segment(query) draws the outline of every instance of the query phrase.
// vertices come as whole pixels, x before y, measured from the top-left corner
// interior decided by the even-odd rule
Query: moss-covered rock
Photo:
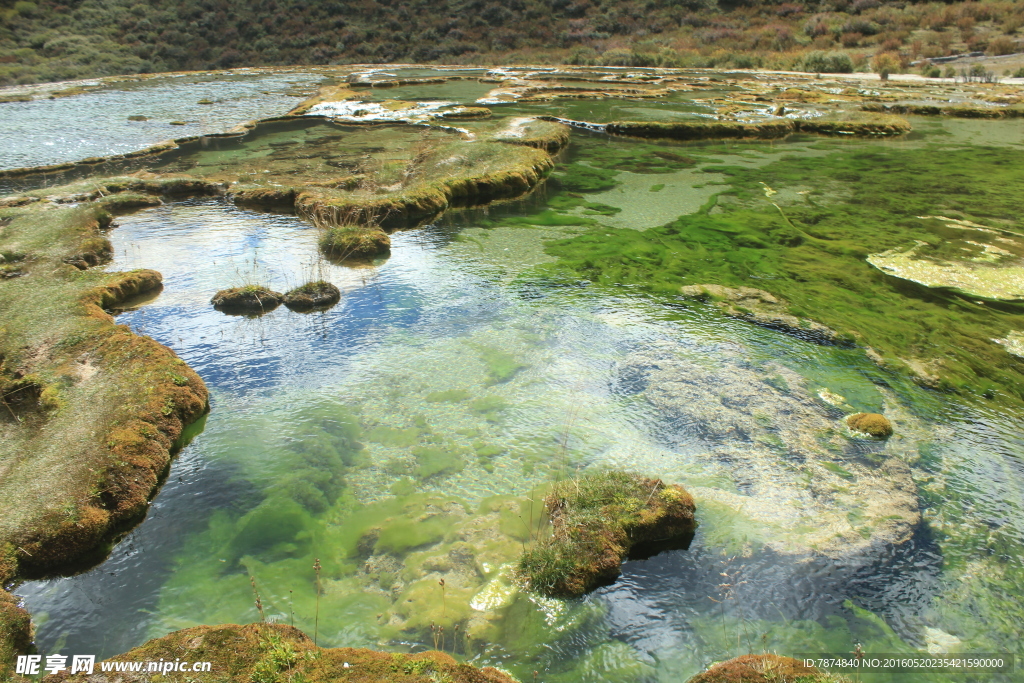
[[[293,289],[284,294],[283,300],[285,305],[290,309],[298,311],[304,311],[327,308],[337,303],[340,299],[340,290],[334,285],[325,281],[313,281]]]
[[[558,483],[544,501],[552,527],[550,536],[539,539],[522,554],[517,567],[517,574],[531,589],[552,597],[575,597],[612,582],[619,576],[621,562],[631,554],[648,554],[663,545],[687,546],[695,528],[693,499],[680,485],[665,485],[661,480],[650,479],[637,474],[608,471]]]
[[[745,655],[716,664],[705,671],[689,679],[688,683],[842,683],[848,679],[824,673],[815,668],[806,666],[797,659],[771,654]]]
[[[284,295],[258,285],[248,285],[239,287],[218,291],[210,301],[216,309],[228,313],[251,313],[260,314],[271,311],[282,303],[284,299]]]
[[[448,654],[435,651],[412,654],[378,652],[373,650],[350,648],[320,648],[304,633],[290,626],[254,623],[247,625],[200,626],[181,630],[148,642],[108,661],[121,662],[210,662],[210,672],[168,672],[163,675],[146,672],[117,674],[117,680],[123,683],[147,683],[154,677],[174,682],[263,683],[294,681],[317,683],[344,681],[352,683],[429,683],[439,681],[451,683],[516,683],[514,678],[490,666],[480,669],[458,662]],[[73,675],[63,672],[43,679],[46,683],[85,682],[96,678],[82,674]]]
[[[234,202],[243,205],[285,207],[289,208],[293,206],[296,193],[294,188],[286,187],[256,187],[242,189],[232,192],[231,197]]]
[[[106,284],[88,289],[79,297],[79,314],[93,332],[90,357],[96,368],[95,382],[104,382],[118,373],[131,373],[131,386],[148,386],[144,401],[130,402],[118,396],[122,411],[100,424],[103,466],[98,463],[89,471],[90,477],[68,477],[73,485],[104,492],[102,496],[82,494],[71,497],[66,490],[53,493],[53,499],[63,501],[60,508],[28,509],[8,491],[4,496],[21,516],[17,523],[9,507],[0,518],[7,524],[0,536],[0,562],[0,582],[9,580],[20,574],[46,572],[74,561],[94,560],[111,532],[140,517],[169,463],[173,444],[185,425],[197,419],[207,407],[207,392],[198,376],[170,351],[149,338],[137,337],[112,324],[114,319],[105,310],[138,293],[160,285],[160,274],[154,271],[142,270],[108,276]],[[43,381],[46,370],[26,377],[38,391],[36,405],[56,415],[64,414],[63,405],[76,405],[74,392],[56,383]],[[81,459],[94,455],[87,444],[78,444],[71,452]],[[73,461],[63,462],[61,472],[75,471]],[[35,439],[36,425],[30,420],[25,421]],[[65,441],[58,453],[69,452]],[[17,546],[18,554],[9,550]]]
[[[18,654],[26,653],[31,645],[32,637],[32,628],[29,613],[18,605],[17,598],[4,590],[0,589],[0,679],[9,680],[9,676],[13,675],[13,665]]]
[[[897,116],[859,116],[847,114],[795,120],[795,127],[797,131],[827,135],[882,136],[901,135],[911,131],[911,126],[907,120]]]
[[[794,123],[790,120],[770,121],[755,123],[744,123],[728,121],[713,121],[695,120],[674,122],[653,122],[629,121],[608,123],[606,129],[609,134],[648,138],[666,138],[688,140],[744,138],[765,139],[775,139],[784,137],[795,131]]]
[[[327,228],[322,231],[319,241],[320,248],[327,256],[337,259],[365,259],[390,253],[391,239],[381,228],[374,226],[348,225],[341,225]]]
[[[805,132],[828,135],[854,135],[858,136],[897,135],[909,132],[911,128],[907,121],[897,116],[839,115],[830,115],[818,118],[792,120],[788,119],[754,122],[724,121],[634,122],[614,122],[607,124],[606,130],[610,134],[649,138],[667,138],[688,140],[745,138],[752,139],[774,139],[784,137],[794,132]]]
[[[893,435],[893,428],[891,422],[881,414],[871,413],[858,413],[847,417],[846,422],[850,429],[878,438],[885,438]]]

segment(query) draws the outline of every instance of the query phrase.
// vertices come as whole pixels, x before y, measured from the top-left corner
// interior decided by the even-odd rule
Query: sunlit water
[[[4,141],[0,154],[0,169],[6,169],[77,161],[84,158],[119,154],[138,150],[168,139],[223,132],[249,120],[282,115],[313,93],[322,77],[313,73],[279,73],[226,76],[222,73],[216,77],[199,74],[187,74],[107,87],[78,96],[0,104],[0,136]],[[145,116],[145,121],[129,121],[128,116]]]
[[[997,650],[1017,651],[1023,505],[1020,424],[1005,415],[976,412],[894,378],[882,387],[878,371],[859,350],[821,346],[722,317],[714,308],[537,277],[533,267],[548,260],[542,241],[572,232],[515,222],[545,203],[543,193],[521,203],[451,214],[437,224],[392,235],[392,257],[358,268],[319,261],[314,228],[296,217],[248,211],[217,200],[190,200],[123,216],[111,234],[117,256],[110,269],[153,268],[164,274],[164,291],[117,320],[171,347],[201,375],[211,391],[212,409],[199,435],[180,453],[145,522],[126,537],[102,565],[79,576],[24,584],[18,588],[36,622],[40,651],[114,655],[177,628],[257,619],[248,577],[257,579],[269,617],[311,631],[316,619],[319,644],[417,650],[441,646],[477,664],[501,665],[528,681],[537,669],[545,681],[680,681],[714,661],[746,652],[849,652],[857,642],[878,651],[921,650],[935,629]],[[416,585],[420,576],[432,576],[414,544],[392,553],[422,574],[404,577],[403,592],[419,612],[402,611],[386,582],[403,571],[361,552],[348,553],[375,524],[399,534],[404,514],[430,522],[426,510],[462,530],[486,515],[480,506],[495,495],[525,497],[545,482],[595,465],[634,469],[704,491],[744,491],[721,454],[760,445],[704,429],[707,407],[668,412],[647,400],[653,369],[682,359],[728,386],[772,374],[789,377],[795,393],[812,398],[821,388],[844,396],[860,409],[879,407],[899,416],[906,433],[890,447],[912,453],[925,522],[910,542],[838,559],[768,550],[754,540],[758,531],[742,520],[709,512],[698,492],[698,533],[689,548],[625,563],[622,579],[580,601],[546,601],[513,592],[489,558],[465,601],[492,586],[495,603],[465,612],[476,639],[433,643],[426,621],[451,619],[463,597]],[[328,279],[342,289],[342,302],[328,311],[301,315],[282,307],[258,319],[223,315],[208,303],[216,290],[256,281],[282,291],[313,278]],[[297,477],[338,477],[334,497],[299,507]],[[509,530],[486,538],[493,557],[513,561],[519,541]],[[326,577],[319,614],[315,612],[313,558],[321,559]],[[319,461],[310,444],[328,443],[332,460]],[[871,455],[875,446],[852,443],[851,457]],[[792,428],[782,407],[765,418]],[[460,501],[459,513],[436,512],[447,501]],[[440,540],[441,555],[451,556],[456,544]]]

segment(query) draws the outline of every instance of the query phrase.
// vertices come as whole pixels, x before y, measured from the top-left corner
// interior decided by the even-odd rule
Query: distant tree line
[[[416,62],[479,64],[560,62],[629,66],[727,66],[737,68],[805,68],[809,70],[867,68],[872,56],[885,51],[904,69],[911,59],[949,54],[963,48],[1003,53],[1021,50],[1018,31],[1024,24],[1024,3],[1008,1],[918,3],[886,0],[831,0],[758,2],[753,0],[401,0],[255,0],[243,3],[225,0],[0,0],[0,84],[27,83],[119,74],[269,65]]]

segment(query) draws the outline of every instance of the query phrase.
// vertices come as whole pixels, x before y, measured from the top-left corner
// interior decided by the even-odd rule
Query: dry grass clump
[[[552,597],[578,597],[619,577],[621,562],[632,553],[673,541],[681,545],[687,544],[695,528],[693,498],[681,487],[631,473],[607,471],[557,483],[544,501],[552,529],[550,537],[536,540],[523,554],[517,566],[517,574],[531,589]]]

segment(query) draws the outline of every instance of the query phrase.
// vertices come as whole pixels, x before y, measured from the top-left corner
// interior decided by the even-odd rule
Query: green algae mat
[[[40,654],[174,660],[199,651],[221,670],[208,680],[464,680],[644,683],[713,679],[733,667],[807,653],[1021,654],[1024,500],[1020,413],[1024,406],[1024,230],[1019,213],[1024,123],[1010,115],[976,120],[907,106],[944,99],[1010,112],[1006,86],[941,84],[931,89],[772,75],[588,69],[317,70],[330,82],[288,116],[187,138],[83,163],[2,172],[0,208],[0,487],[5,491],[0,543],[0,632],[0,672],[29,648],[28,614]],[[338,302],[306,313],[280,306],[263,314],[225,315],[209,302],[216,292],[237,287],[288,292],[317,281],[337,288]],[[598,563],[550,550],[560,534],[607,563],[572,590],[537,591],[523,570],[547,554],[561,567]],[[386,231],[391,251],[356,259],[328,258],[319,245],[331,229]],[[666,491],[685,501],[687,542],[660,546],[642,519]],[[860,681],[965,680],[942,673],[861,672]],[[849,427],[855,414],[883,414],[893,430],[873,436]],[[906,115],[894,131],[850,125],[876,116]],[[575,517],[557,512],[585,492],[590,506]],[[488,108],[465,119],[442,116],[461,107]],[[590,490],[602,477],[631,484]]]

